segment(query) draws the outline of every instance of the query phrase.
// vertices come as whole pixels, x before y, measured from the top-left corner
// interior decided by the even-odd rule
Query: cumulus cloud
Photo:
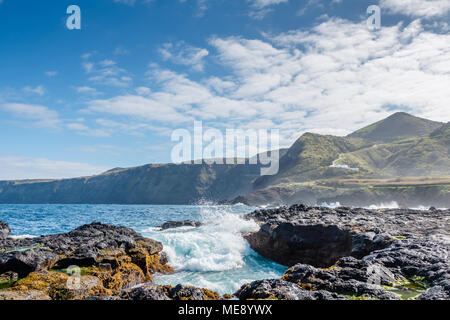
[[[165,43],[160,49],[159,47],[159,52],[164,60],[168,60],[176,64],[190,66],[193,70],[198,71],[203,71],[205,62],[204,59],[209,54],[208,50],[201,48],[194,47],[186,44],[184,42],[180,42],[175,44],[169,43]]]
[[[450,10],[450,0],[380,0],[380,6],[386,9],[388,13],[407,15],[407,16],[416,17],[432,18],[435,17],[442,17],[449,14]]]
[[[34,158],[12,155],[0,155],[0,180],[34,179],[55,179],[79,177],[84,176],[88,176],[101,173],[109,169],[107,166],[100,166],[83,163],[51,160],[44,158]]]

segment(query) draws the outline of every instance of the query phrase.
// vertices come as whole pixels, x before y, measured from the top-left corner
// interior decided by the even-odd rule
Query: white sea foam
[[[153,228],[147,230],[147,236],[160,241],[164,244],[164,250],[168,256],[170,265],[175,268],[176,273],[169,275],[157,275],[153,278],[157,283],[175,285],[179,283],[200,287],[204,287],[222,293],[232,293],[243,284],[259,279],[280,278],[286,268],[261,257],[249,247],[247,241],[243,238],[242,233],[256,231],[260,228],[255,222],[243,219],[242,215],[230,212],[226,206],[200,206],[200,221],[204,224],[198,228],[186,227],[157,231]]]
[[[374,204],[367,206],[363,207],[363,208],[372,210],[385,209],[400,209],[400,205],[395,201],[391,202],[375,204]],[[342,206],[340,202],[332,203],[323,202],[320,206],[324,207],[333,208],[337,208],[341,206]],[[408,209],[415,210],[429,210],[429,206],[420,205],[416,207],[408,207]],[[449,208],[438,208],[438,209],[442,210],[446,210]]]
[[[392,202],[386,203],[374,204],[364,208],[372,210],[385,209],[396,209],[400,208],[399,204],[397,202],[393,201]]]
[[[244,257],[249,248],[247,243],[240,233],[245,232],[257,231],[259,227],[254,221],[247,221],[237,214],[228,213],[224,208],[220,207],[201,206],[201,222],[204,224],[198,228],[187,227],[171,229],[156,232],[151,229],[145,231],[152,232],[151,237],[161,241],[164,245],[164,249],[168,256],[170,265],[174,267],[177,271],[192,271],[201,272],[230,270],[244,266]]]
[[[37,236],[26,234],[22,234],[24,235],[10,235],[9,237],[16,240],[22,239],[33,238],[37,238]]]
[[[334,208],[332,209],[336,208],[341,207],[341,206],[340,202],[332,203],[329,204],[325,202],[320,205],[321,206],[323,207]]]

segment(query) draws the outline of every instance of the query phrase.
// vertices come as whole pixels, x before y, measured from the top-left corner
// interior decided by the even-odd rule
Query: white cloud
[[[100,61],[96,63],[90,62],[83,62],[82,66],[86,73],[90,75],[88,80],[99,85],[118,87],[126,87],[130,86],[132,82],[132,78],[128,76],[126,70],[118,67],[116,62],[110,59],[106,59]]]
[[[141,96],[146,96],[150,94],[151,92],[150,88],[146,87],[139,87],[135,89],[136,93]]]
[[[290,0],[253,0],[254,1],[250,0],[252,2],[253,6],[259,9],[261,9],[269,6],[276,5],[282,3],[286,3]]]
[[[251,8],[250,15],[251,18],[258,19],[258,20],[262,19],[269,13],[273,10],[273,6],[283,3],[286,3],[290,0],[248,0],[246,1],[250,3]]]
[[[396,14],[400,14],[413,17],[423,17],[425,18],[442,17],[450,13],[450,0],[380,0],[380,6],[385,9],[390,13]]]
[[[0,180],[40,179],[55,179],[79,177],[102,173],[111,168],[104,166],[99,166],[82,163],[50,160],[45,158],[34,158],[10,155],[0,155]]]
[[[112,132],[110,130],[106,130],[103,128],[94,128],[96,129],[91,128],[84,124],[79,122],[72,122],[74,123],[70,123],[66,124],[66,127],[70,130],[75,131],[80,134],[85,135],[97,137],[107,137],[111,136]]]
[[[30,93],[36,94],[42,96],[45,94],[45,88],[42,86],[40,85],[36,87],[27,86],[23,88],[24,91]]]
[[[81,55],[81,58],[84,59],[89,59],[92,55],[92,53],[85,53]]]
[[[204,84],[210,89],[214,90],[217,94],[222,95],[227,92],[229,92],[235,88],[236,88],[237,84],[232,81],[233,80],[222,79],[218,77],[211,77],[205,80],[204,79]]]
[[[82,63],[82,66],[86,73],[91,73],[94,67],[94,64],[89,62],[85,62],[87,63]]]
[[[183,42],[180,42],[175,44],[169,43],[164,44],[160,49],[159,47],[159,52],[164,60],[168,60],[176,64],[190,66],[193,70],[198,71],[203,71],[205,62],[204,58],[208,56],[209,54],[208,50],[200,48],[198,48],[188,45]]]
[[[108,99],[90,101],[87,110],[91,112],[158,122],[173,126],[190,126],[193,119],[208,121],[211,125],[250,128],[265,126],[281,129],[282,143],[288,145],[303,132],[310,131],[326,134],[346,134],[400,110],[440,121],[448,121],[450,116],[448,105],[450,98],[450,67],[449,34],[436,34],[423,27],[418,20],[405,27],[399,25],[383,28],[377,33],[369,32],[364,22],[356,23],[339,19],[330,19],[309,30],[300,30],[274,35],[266,35],[265,40],[255,40],[236,37],[211,39],[210,43],[217,52],[215,59],[230,72],[226,77],[210,77],[194,81],[186,75],[152,66],[148,76],[160,86],[143,97],[132,95],[119,96]]]
[[[95,88],[87,86],[81,86],[79,87],[74,87],[77,93],[82,94],[86,94],[97,95],[102,93],[100,92]]]
[[[44,106],[27,104],[17,103],[6,103],[0,105],[0,110],[8,113],[13,115],[13,116],[22,120],[28,120],[32,122],[34,126],[43,127],[47,127],[54,128],[58,127],[61,121],[60,120],[57,112],[50,109]]]
[[[129,5],[133,6],[136,2],[136,0],[114,0],[115,3],[120,3]]]
[[[108,67],[116,65],[116,62],[112,60],[108,59],[106,59],[104,60],[99,62],[100,65],[104,67]]]
[[[46,70],[45,75],[49,77],[53,77],[58,75],[58,71],[47,71]]]
[[[148,121],[159,121],[172,123],[176,123],[185,120],[186,118],[182,113],[170,105],[165,105],[163,95],[161,95],[159,100],[136,95],[126,95],[124,96],[118,96],[110,99],[98,100],[94,100],[90,101],[88,107],[85,111],[86,112],[104,113],[119,116],[127,115],[135,118],[136,119],[145,119]],[[169,102],[171,97],[167,97],[167,101]]]
[[[205,12],[208,8],[208,0],[196,0],[197,6],[197,10],[198,10],[196,14],[194,16],[199,18],[204,16]],[[189,0],[179,0],[180,3],[184,3],[188,1]]]
[[[122,46],[117,46],[119,47],[116,47],[113,53],[115,55],[126,55],[130,53],[130,51],[126,49],[126,48]]]

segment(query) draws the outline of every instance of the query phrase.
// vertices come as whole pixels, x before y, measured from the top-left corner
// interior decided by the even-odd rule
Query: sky
[[[111,0],[0,0],[0,180],[76,177],[100,173],[115,167],[131,167],[145,164],[171,162],[172,132],[180,127],[192,131],[194,121],[202,121],[204,127],[222,130],[229,128],[280,130],[280,146],[288,147],[305,132],[337,135],[341,136],[400,111],[442,122],[450,121],[450,0]],[[70,30],[66,27],[67,7],[77,4],[81,11],[81,30]],[[367,27],[369,5],[378,5],[381,9],[381,28],[374,31]]]

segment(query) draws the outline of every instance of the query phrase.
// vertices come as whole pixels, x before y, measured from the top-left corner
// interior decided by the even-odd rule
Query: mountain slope
[[[397,201],[404,204],[421,205],[428,203],[432,205],[450,206],[450,185],[448,177],[450,173],[450,123],[443,124],[426,136],[421,134],[426,131],[430,131],[430,127],[418,131],[420,135],[391,142],[377,142],[349,137],[343,138],[306,134],[300,138],[280,161],[280,173],[275,176],[258,178],[254,184],[255,191],[241,200],[254,204],[289,204],[303,202],[314,204],[324,201],[333,202],[339,201],[347,205],[361,205],[369,203]],[[387,186],[378,186],[382,180],[389,179],[393,181],[405,181],[405,185]],[[402,179],[408,176],[412,179]]]
[[[350,138],[319,135],[319,134],[306,133],[300,137],[280,160],[280,169],[277,175],[260,177],[255,181],[254,185],[255,189],[281,183],[298,182],[313,180],[319,178],[327,178],[351,174],[355,172],[329,167],[338,159],[340,154],[351,152],[365,147],[371,145],[371,143],[357,138]]]
[[[432,176],[447,175],[450,173],[450,128],[449,124],[439,126],[439,128],[428,135],[400,140],[390,143],[378,144],[353,152],[341,155],[340,161],[349,165],[359,167],[374,176],[421,176],[434,175]]]
[[[433,121],[413,116],[403,112],[398,112],[385,119],[368,126],[356,131],[347,137],[360,138],[371,141],[382,142],[389,142],[406,138],[427,135],[441,127],[443,123]]]

